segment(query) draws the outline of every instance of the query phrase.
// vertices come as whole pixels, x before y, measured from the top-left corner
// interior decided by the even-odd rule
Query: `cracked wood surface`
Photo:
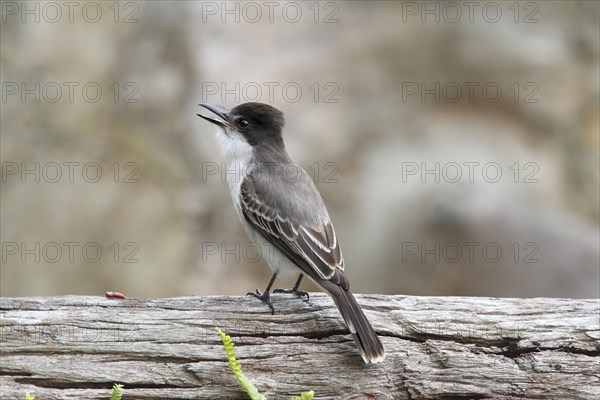
[[[269,399],[288,399],[304,390],[314,389],[316,399],[594,399],[600,398],[600,333],[598,300],[534,298],[524,299],[358,295],[358,299],[386,347],[386,360],[381,364],[368,366],[363,363],[331,300],[323,294],[312,292],[308,303],[286,294],[274,295],[275,316],[257,299],[246,297],[209,296],[156,299],[114,299],[72,296],[60,297],[0,298],[0,390],[2,399],[23,399],[26,390],[38,399],[109,399],[112,383],[125,384],[125,399],[246,399],[229,369],[222,345],[214,327],[219,326],[234,339],[245,373]]]

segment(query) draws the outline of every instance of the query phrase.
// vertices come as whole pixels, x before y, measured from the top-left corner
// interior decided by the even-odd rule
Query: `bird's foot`
[[[308,292],[300,290],[296,287],[292,288],[286,289],[276,289],[272,292],[277,293],[293,293],[297,295],[298,297],[303,298],[305,297],[305,301],[309,301],[309,296]]]
[[[269,291],[265,291],[265,293],[261,293],[257,288],[255,292],[248,292],[246,296],[250,295],[255,297],[263,302],[268,305],[270,309],[272,314],[274,314],[274,308],[272,303],[271,300]]]

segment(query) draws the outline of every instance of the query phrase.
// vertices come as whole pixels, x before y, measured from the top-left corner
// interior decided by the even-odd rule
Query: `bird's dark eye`
[[[247,120],[243,119],[239,119],[237,123],[238,127],[243,128],[241,129],[247,128],[249,124]]]

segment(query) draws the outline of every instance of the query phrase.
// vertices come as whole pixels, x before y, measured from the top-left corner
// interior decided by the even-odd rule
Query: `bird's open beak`
[[[202,118],[221,127],[225,129],[233,127],[229,121],[229,112],[222,108],[215,106],[203,103],[198,105],[211,111],[215,114],[222,119],[222,120],[211,117],[198,114],[197,115]]]

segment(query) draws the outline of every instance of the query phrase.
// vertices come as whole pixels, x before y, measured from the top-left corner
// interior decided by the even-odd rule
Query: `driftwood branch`
[[[384,363],[368,366],[363,363],[331,300],[323,294],[311,294],[309,303],[290,295],[274,295],[275,315],[256,299],[249,297],[191,297],[160,299],[110,299],[99,297],[0,298],[1,346],[0,379],[1,399],[23,399],[26,390],[40,399],[108,399],[113,382],[125,384],[125,399],[240,399],[245,398],[229,369],[222,345],[213,327],[218,326],[235,339],[238,355],[246,374],[269,399],[288,399],[304,390],[314,390],[316,399],[594,399],[600,398],[600,349],[599,304],[597,300],[555,299],[508,299],[363,295],[357,297],[386,347],[387,357]]]

